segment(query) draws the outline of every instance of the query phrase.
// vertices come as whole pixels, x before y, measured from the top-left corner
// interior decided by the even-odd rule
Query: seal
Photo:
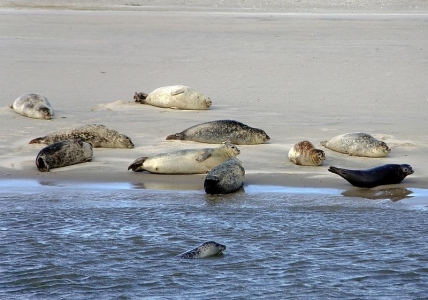
[[[147,171],[152,173],[167,174],[197,174],[206,173],[214,167],[222,163],[228,159],[236,156],[241,152],[234,144],[226,143],[217,148],[193,149],[189,149],[160,154],[149,157],[142,157],[135,160],[128,168],[128,170],[132,169],[132,171],[137,172]]]
[[[325,154],[323,150],[317,149],[315,147],[310,141],[301,141],[295,144],[289,151],[288,156],[289,160],[297,165],[310,166],[320,166],[324,162],[325,158]]]
[[[322,141],[320,144],[331,150],[346,154],[353,156],[357,156],[377,158],[387,156],[391,150],[385,142],[377,140],[371,135],[367,133],[355,132],[357,133],[348,133],[340,135],[334,137],[328,141]]]
[[[204,183],[204,188],[207,194],[223,194],[232,193],[238,190],[243,186],[244,182],[245,175],[245,171],[240,160],[236,158],[231,158],[221,164],[216,166],[207,173]]]
[[[49,144],[68,139],[80,139],[85,142],[89,143],[95,148],[133,148],[134,145],[129,137],[115,130],[107,128],[106,126],[98,124],[88,124],[69,129],[61,130],[52,133],[45,136],[34,139],[29,142],[31,144]]]
[[[371,188],[382,185],[397,184],[401,182],[405,177],[414,173],[414,172],[411,166],[407,164],[388,164],[380,166],[365,170],[352,170],[334,167],[333,165],[327,170],[340,176],[346,180],[354,186],[364,188]]]
[[[226,248],[226,246],[218,243],[214,241],[209,241],[204,243],[193,249],[178,255],[177,257],[185,259],[191,259],[204,258],[212,256],[217,256],[222,254],[222,253]]]
[[[187,110],[205,110],[209,109],[212,104],[212,102],[209,97],[206,96],[187,86],[179,85],[173,86],[167,86],[158,88],[148,94],[144,93],[135,93],[134,98],[136,102],[144,104],[149,104],[157,107],[178,109]]]
[[[266,132],[260,129],[251,127],[240,122],[232,120],[218,120],[199,124],[191,127],[179,133],[173,134],[166,137],[166,140],[185,140],[206,143],[216,144],[224,142],[229,142],[238,145],[252,145],[266,143],[270,138],[266,133]]]
[[[87,162],[92,160],[93,152],[92,147],[90,144],[78,139],[70,139],[54,143],[42,149],[38,154],[35,161],[37,167],[39,171],[44,172],[48,172],[50,169],[63,167],[80,163]]]
[[[54,111],[52,107],[47,98],[42,95],[38,94],[26,94],[19,97],[15,100],[11,106],[12,109],[17,113],[27,117],[41,119],[45,119],[47,120],[52,118]]]

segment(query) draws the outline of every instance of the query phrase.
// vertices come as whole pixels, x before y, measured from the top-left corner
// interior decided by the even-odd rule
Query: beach
[[[339,1],[327,5],[289,2],[258,5],[256,1],[221,3],[209,6],[202,1],[153,1],[149,3],[142,1],[74,1],[72,5],[66,1],[11,1],[0,6],[0,30],[2,55],[0,113],[0,180],[34,179],[45,182],[126,182],[161,189],[202,189],[204,175],[159,175],[133,172],[126,170],[135,158],[182,149],[216,147],[216,145],[184,141],[166,141],[166,136],[203,122],[230,118],[263,130],[272,138],[268,143],[260,145],[237,145],[241,152],[239,157],[246,171],[246,184],[257,184],[301,187],[348,188],[350,183],[327,171],[330,165],[352,169],[365,169],[389,163],[410,164],[415,172],[397,186],[405,188],[425,188],[428,177],[426,153],[428,149],[426,110],[428,106],[428,64],[426,29],[428,5],[423,2],[407,3],[405,7],[399,1],[365,2],[346,5]],[[102,124],[129,136],[136,146],[132,149],[95,149],[92,162],[52,170],[46,173],[37,171],[34,159],[44,145],[28,144],[30,140],[58,130],[89,123]],[[150,92],[159,87],[178,84],[187,85],[210,97],[214,105],[207,111],[183,111],[138,104],[133,101],[134,92]],[[393,151],[385,158],[369,158],[349,156],[323,148],[319,142],[347,132],[366,132],[387,143]],[[9,107],[18,96],[29,93],[38,93],[47,97],[55,110],[53,120],[30,119],[17,114]],[[308,140],[326,153],[326,159],[321,167],[298,167],[287,160],[287,154],[292,145],[302,140]]]

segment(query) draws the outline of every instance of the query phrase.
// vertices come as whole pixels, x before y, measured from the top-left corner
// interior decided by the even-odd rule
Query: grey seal
[[[157,107],[178,109],[187,110],[204,110],[209,109],[212,104],[210,98],[191,88],[187,86],[179,85],[173,86],[167,86],[158,88],[148,94],[144,93],[135,93],[134,98],[136,102],[144,104],[149,104]]]
[[[332,166],[327,170],[340,176],[346,180],[354,186],[364,188],[371,188],[382,185],[397,184],[401,182],[405,177],[414,173],[414,172],[411,166],[407,164],[388,164],[364,170],[354,170],[339,168]]]
[[[39,171],[44,172],[48,172],[50,169],[63,167],[80,163],[87,162],[92,160],[93,153],[92,146],[88,143],[84,142],[79,139],[70,139],[54,143],[42,149],[38,154],[36,158],[36,165]]]
[[[229,142],[238,145],[250,145],[266,143],[270,138],[263,129],[254,128],[240,122],[232,120],[218,120],[203,123],[193,126],[181,132],[167,136],[165,140],[185,140],[206,143],[216,144],[224,142]]]
[[[389,154],[391,150],[385,142],[377,140],[371,135],[367,133],[358,132],[354,133],[350,133],[342,134],[332,138],[328,141],[322,141],[320,144],[331,150],[346,154],[353,156],[371,157],[374,158],[384,157]]]
[[[128,170],[132,169],[132,171],[137,172],[147,171],[152,173],[167,174],[198,174],[205,173],[230,158],[238,155],[240,151],[234,144],[226,143],[217,148],[191,149],[180,150],[172,152],[159,154],[149,157],[142,157],[135,160],[128,168]]]
[[[209,241],[204,243],[193,249],[178,255],[177,257],[185,259],[191,259],[204,258],[212,256],[216,256],[221,255],[226,248],[226,246],[218,243],[214,241]]]
[[[15,100],[11,106],[12,109],[17,113],[27,117],[41,119],[45,119],[47,120],[52,118],[54,111],[52,107],[47,98],[42,95],[38,94],[26,94],[19,97]]]
[[[68,129],[60,130],[39,138],[34,139],[29,142],[31,144],[37,143],[44,144],[48,144],[72,138],[76,139],[80,139],[85,142],[89,143],[95,148],[133,148],[134,145],[129,137],[115,130],[107,128],[106,126],[97,124],[88,124]]]
[[[207,194],[225,194],[234,192],[238,190],[243,186],[245,177],[245,171],[240,160],[236,158],[231,158],[219,165],[210,170],[207,174],[204,181],[204,188]]]
[[[325,154],[323,150],[317,149],[315,147],[311,142],[307,141],[300,141],[294,145],[289,151],[288,156],[289,160],[297,165],[310,166],[319,166],[324,162],[325,158]]]

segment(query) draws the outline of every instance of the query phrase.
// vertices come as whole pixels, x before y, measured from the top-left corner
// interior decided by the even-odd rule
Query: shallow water
[[[302,298],[313,299],[330,298],[371,299],[383,297],[390,299],[423,299],[428,293],[428,238],[426,232],[428,221],[428,198],[425,190],[396,190],[360,197],[346,195],[346,191],[330,189],[306,189],[258,186],[245,186],[245,192],[222,196],[208,196],[202,191],[160,191],[137,189],[128,184],[84,185],[75,186],[31,181],[2,181],[0,185],[0,238],[0,288],[0,299],[24,298],[45,299],[53,298],[84,299],[132,299],[145,297],[174,299],[181,298],[191,299],[246,298]],[[223,255],[208,259],[184,260],[174,257],[208,240],[214,240],[227,246]],[[389,200],[389,194],[395,196],[403,194],[402,199]]]

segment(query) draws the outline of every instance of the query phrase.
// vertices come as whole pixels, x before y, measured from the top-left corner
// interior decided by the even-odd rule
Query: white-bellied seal
[[[234,144],[226,143],[217,148],[193,149],[189,149],[160,154],[149,157],[142,157],[135,160],[128,168],[128,170],[132,169],[132,171],[137,172],[147,171],[152,173],[171,174],[198,174],[205,173],[230,158],[237,156],[241,152]]]
[[[42,149],[38,154],[36,158],[36,165],[39,171],[44,172],[48,172],[50,169],[63,167],[80,163],[87,162],[92,160],[93,152],[92,147],[90,144],[78,139],[70,139],[54,143]]]
[[[203,123],[193,126],[179,133],[173,134],[166,137],[166,140],[185,140],[206,143],[216,144],[224,142],[228,142],[239,145],[250,145],[266,143],[270,138],[266,133],[266,132],[260,129],[251,127],[240,122],[232,120],[218,120]]]
[[[390,149],[385,142],[377,140],[371,135],[367,133],[355,132],[357,133],[350,133],[342,134],[332,138],[328,141],[322,141],[320,144],[331,150],[346,154],[353,156],[371,157],[374,158],[384,157],[390,153]]]
[[[245,177],[245,171],[240,160],[236,158],[232,158],[211,169],[207,174],[205,178],[204,184],[204,188],[207,194],[225,194],[234,192],[238,190],[243,186]]]
[[[364,188],[370,188],[382,185],[397,184],[401,182],[405,177],[414,173],[414,172],[411,166],[407,164],[388,164],[364,170],[352,170],[334,167],[333,165],[327,170],[340,176],[346,180],[354,186]]]
[[[212,104],[210,98],[204,95],[189,87],[180,85],[171,86],[161,87],[156,89],[149,94],[143,93],[135,93],[134,98],[136,102],[144,104],[148,104],[159,107],[166,108],[180,109],[185,110],[204,110],[208,109]]]
[[[51,119],[54,113],[53,109],[47,98],[42,95],[38,94],[26,94],[19,97],[15,100],[11,106],[12,109],[17,113],[27,117],[41,119]]]
[[[193,249],[178,255],[177,257],[187,259],[205,258],[207,257],[221,255],[222,253],[226,248],[226,246],[218,243],[214,241],[209,241],[204,243]]]
[[[306,141],[301,141],[295,144],[289,151],[288,156],[289,160],[297,165],[310,166],[319,166],[324,162],[325,158],[325,154],[323,150],[317,149],[315,147],[311,142],[304,140]]]
[[[44,144],[49,144],[63,140],[74,138],[75,139],[80,139],[85,142],[89,143],[95,148],[133,148],[134,145],[129,137],[115,130],[107,128],[106,126],[97,124],[88,124],[69,129],[61,130],[52,133],[45,136],[34,139],[29,142],[31,144],[37,143]]]

